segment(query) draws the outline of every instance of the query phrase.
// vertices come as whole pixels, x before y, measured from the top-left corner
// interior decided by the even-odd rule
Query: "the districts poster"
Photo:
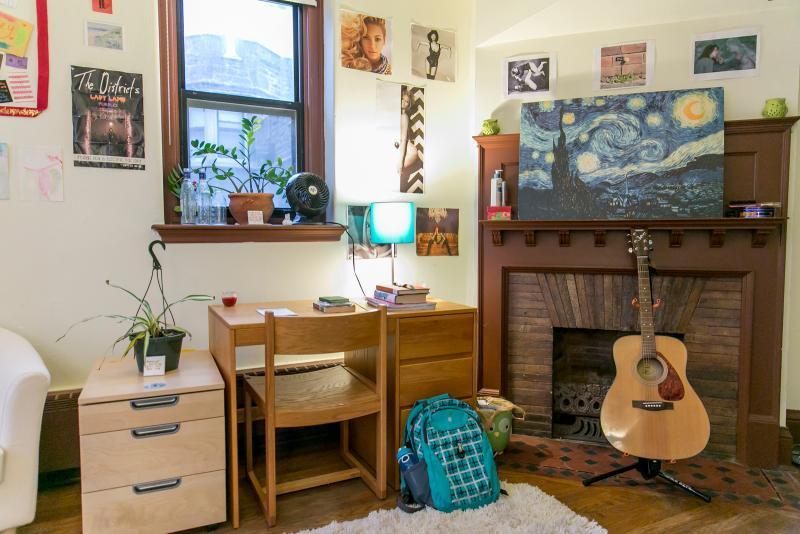
[[[74,165],[79,166],[145,170],[144,110],[143,103],[142,75],[88,67],[71,66]]]

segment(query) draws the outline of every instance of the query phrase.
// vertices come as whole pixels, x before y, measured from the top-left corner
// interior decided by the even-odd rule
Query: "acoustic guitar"
[[[635,230],[631,235],[630,252],[636,256],[638,275],[638,301],[641,335],[624,336],[617,340],[612,348],[617,374],[601,408],[601,426],[608,440],[616,449],[637,457],[658,460],[676,460],[695,456],[703,450],[709,439],[710,425],[707,413],[701,401],[686,378],[687,350],[681,341],[672,337],[655,335],[649,271],[649,252],[652,248],[652,241],[646,230]]]

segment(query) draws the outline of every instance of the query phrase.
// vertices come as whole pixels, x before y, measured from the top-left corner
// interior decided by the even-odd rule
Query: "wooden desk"
[[[388,349],[389,364],[387,376],[388,397],[389,481],[396,486],[397,478],[395,454],[402,435],[402,427],[414,400],[446,392],[458,398],[474,402],[476,392],[477,360],[476,356],[477,312],[475,308],[431,298],[437,303],[437,309],[427,311],[389,312]],[[219,305],[209,306],[209,348],[219,368],[226,386],[226,396],[229,516],[235,529],[239,526],[237,408],[236,395],[236,347],[262,345],[265,341],[264,317],[257,312],[257,308],[288,308],[302,316],[325,315],[313,309],[311,300],[252,303],[241,303],[229,308]],[[354,448],[361,441],[358,436],[365,435],[369,429],[367,423],[364,429],[351,429],[351,437]],[[362,304],[354,313],[364,313],[372,308]],[[374,448],[372,454],[365,448],[362,458],[374,458]],[[352,356],[363,359],[363,354]],[[364,439],[366,448],[370,440]]]

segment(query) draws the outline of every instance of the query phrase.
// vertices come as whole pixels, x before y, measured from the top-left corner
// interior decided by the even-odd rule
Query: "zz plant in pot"
[[[192,155],[202,157],[201,167],[210,169],[214,178],[231,186],[232,190],[218,184],[211,187],[225,191],[229,194],[230,203],[229,208],[235,220],[240,224],[248,224],[248,211],[262,211],[264,222],[268,220],[274,209],[273,195],[283,195],[289,178],[294,174],[293,166],[284,166],[283,158],[278,157],[274,160],[267,160],[259,166],[254,160],[254,145],[256,141],[256,134],[261,127],[262,120],[255,116],[242,118],[238,146],[230,147],[196,139],[191,141]],[[217,163],[222,158],[233,166],[222,167]],[[274,194],[266,191],[273,187],[277,188]],[[212,158],[210,165],[205,165],[208,158]]]
[[[143,372],[145,356],[165,355],[165,371],[170,371],[178,368],[183,338],[192,336],[188,330],[175,324],[172,308],[178,304],[189,301],[214,301],[214,296],[202,294],[191,294],[170,303],[166,300],[161,270],[161,266],[152,249],[155,244],[165,247],[162,241],[153,241],[148,248],[153,260],[153,267],[148,285],[141,297],[130,290],[106,280],[106,284],[127,294],[137,302],[137,308],[134,314],[102,314],[86,318],[71,325],[57,341],[64,339],[75,326],[100,318],[112,319],[118,323],[127,325],[124,331],[113,343],[113,347],[124,341],[128,344],[122,356],[129,354],[133,349],[139,372]],[[147,297],[155,277],[159,291],[161,311],[157,314]]]

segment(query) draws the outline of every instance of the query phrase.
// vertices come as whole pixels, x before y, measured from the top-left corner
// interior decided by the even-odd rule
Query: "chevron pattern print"
[[[409,140],[416,149],[419,160],[418,164],[408,169],[401,174],[401,192],[422,194],[424,191],[424,152],[425,130],[425,121],[424,88],[409,86],[404,86],[404,90],[408,91],[410,95],[410,105],[407,112],[409,117],[409,130],[410,128]]]

